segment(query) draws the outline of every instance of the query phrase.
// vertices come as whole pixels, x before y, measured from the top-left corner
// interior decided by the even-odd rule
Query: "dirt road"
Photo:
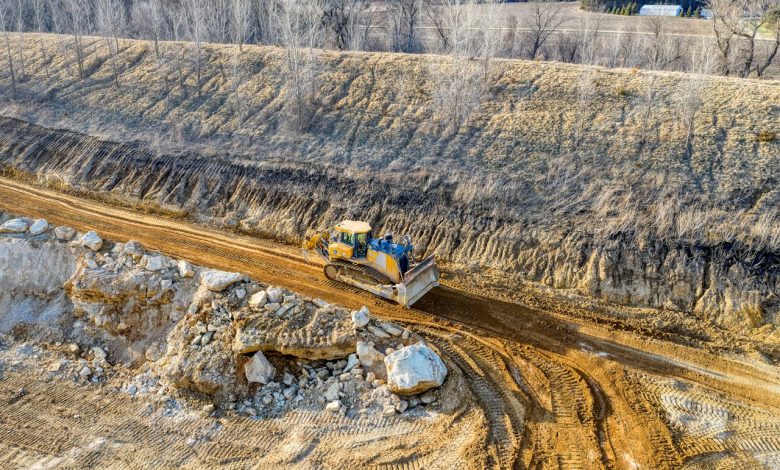
[[[453,366],[463,371],[469,389],[489,422],[484,439],[474,439],[474,450],[489,467],[515,468],[708,468],[733,465],[752,469],[780,461],[780,372],[768,365],[719,357],[691,348],[652,340],[472,294],[446,286],[434,290],[409,310],[326,280],[319,267],[307,264],[292,247],[127,210],[0,178],[0,210],[48,219],[50,223],[70,225],[80,230],[93,229],[107,238],[124,241],[135,238],[150,248],[203,265],[243,272],[258,280],[355,308],[368,304],[373,313],[405,323],[429,337]]]

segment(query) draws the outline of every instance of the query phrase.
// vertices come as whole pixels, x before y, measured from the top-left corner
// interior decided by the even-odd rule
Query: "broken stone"
[[[330,402],[325,406],[326,410],[334,413],[338,412],[341,408],[342,404],[341,404],[340,400],[334,400]]]
[[[358,360],[357,354],[354,353],[349,355],[346,366],[345,365],[344,371],[347,372],[354,368],[354,367],[360,363],[359,358]]]
[[[130,240],[132,241],[127,242],[123,248],[123,252],[137,261],[141,259],[144,255],[145,251],[141,243],[135,240]]]
[[[0,225],[0,233],[23,233],[27,231],[28,225],[27,221],[23,219],[19,218],[15,218],[5,222]]]
[[[388,379],[388,387],[392,392],[409,395],[425,391],[431,388],[441,386],[447,375],[446,367],[438,355],[421,341],[413,345],[402,348],[384,358]]]
[[[235,290],[236,296],[239,299],[244,299],[246,296],[246,290],[242,288],[239,288]]]
[[[89,367],[87,366],[85,366],[80,370],[79,375],[80,377],[85,378],[91,375],[92,373]]]
[[[203,411],[206,413],[210,413],[214,411],[215,409],[215,405],[213,404],[208,404],[203,407]]]
[[[248,303],[251,308],[258,309],[264,307],[266,304],[268,299],[268,295],[266,291],[259,291],[251,296]]]
[[[173,281],[169,279],[165,279],[161,281],[161,288],[162,290],[166,290],[172,287]]]
[[[201,273],[201,281],[211,292],[219,292],[223,291],[228,287],[242,280],[243,276],[239,273],[233,272],[227,272],[216,270],[207,270],[202,272]]]
[[[90,231],[82,236],[81,241],[81,245],[92,250],[93,251],[97,251],[101,249],[103,245],[103,240],[94,231]]]
[[[266,358],[261,351],[257,351],[249,362],[245,365],[245,371],[246,377],[249,382],[252,382],[264,384],[268,384],[273,378],[276,372],[274,367]]]
[[[372,334],[377,337],[382,338],[390,338],[390,335],[381,328],[369,324],[368,326],[367,324],[367,330]]]
[[[284,293],[280,288],[276,287],[270,287],[266,289],[267,295],[267,301],[270,303],[276,303],[281,304],[284,298]]]
[[[161,256],[156,256],[144,255],[141,260],[141,265],[145,267],[148,271],[160,271],[166,268],[166,264],[164,258]]]
[[[44,219],[38,219],[30,226],[29,230],[32,235],[39,235],[43,233],[48,230],[49,226],[48,222]]]
[[[193,266],[188,262],[184,260],[179,260],[177,265],[179,274],[182,278],[190,278],[194,277],[195,273]]]
[[[356,346],[357,354],[361,364],[365,367],[370,367],[376,363],[383,361],[386,356],[374,348],[374,342],[368,342],[358,341]]]
[[[400,336],[403,332],[403,330],[396,326],[389,323],[381,323],[380,325],[382,329],[392,336]]]
[[[72,239],[75,234],[75,230],[73,228],[65,226],[62,226],[55,228],[54,233],[56,238],[63,241],[68,241]]]
[[[354,311],[351,313],[353,324],[355,328],[360,328],[364,327],[369,324],[370,318],[370,314],[368,308],[364,305],[360,310]]]
[[[327,389],[324,394],[325,399],[328,401],[333,401],[338,399],[339,397],[340,386],[339,382],[333,382]]]
[[[431,391],[424,393],[419,397],[420,401],[424,404],[428,404],[432,403],[436,401],[436,397]]]
[[[400,402],[395,405],[395,409],[398,413],[402,413],[406,411],[408,407],[409,403],[405,400],[401,400]]]
[[[326,301],[322,299],[316,298],[312,300],[312,302],[316,307],[321,308],[325,308],[329,306],[330,304]]]

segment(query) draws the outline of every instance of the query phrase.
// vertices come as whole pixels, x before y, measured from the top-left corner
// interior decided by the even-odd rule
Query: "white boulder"
[[[136,261],[140,259],[146,253],[141,243],[135,240],[130,240],[124,245],[123,250],[124,253],[132,257]]]
[[[339,399],[340,386],[340,382],[333,382],[326,390],[324,394],[326,401],[334,401]]]
[[[335,401],[328,402],[325,407],[326,410],[335,413],[339,411],[342,405],[340,401],[338,400],[333,400]]]
[[[270,303],[281,303],[284,298],[284,294],[281,288],[275,287],[270,287],[266,289],[267,296],[267,301]]]
[[[370,367],[376,363],[380,362],[385,359],[385,355],[375,349],[373,342],[368,342],[358,341],[356,345],[357,356],[364,367]]]
[[[16,219],[11,219],[5,222],[0,225],[0,233],[23,233],[27,231],[28,225],[27,221],[23,219],[19,218],[14,218]]]
[[[183,278],[189,278],[194,277],[195,273],[193,266],[185,260],[178,260],[178,266],[179,275]]]
[[[75,234],[75,230],[73,228],[65,226],[60,226],[55,228],[54,233],[56,238],[60,240],[67,241],[71,240]]]
[[[271,382],[276,372],[275,368],[266,358],[261,351],[257,351],[249,362],[245,365],[245,372],[247,380],[250,382],[265,384]]]
[[[144,255],[140,264],[150,271],[160,271],[166,268],[165,259],[161,256],[157,255],[157,256]]]
[[[94,231],[90,231],[83,235],[81,241],[81,245],[90,249],[94,251],[97,251],[101,249],[103,245],[103,240]]]
[[[356,311],[353,311],[351,315],[352,317],[353,324],[355,328],[360,328],[364,327],[369,324],[370,318],[370,314],[369,309],[364,305],[362,308]]]
[[[265,306],[268,300],[268,296],[266,291],[259,291],[251,296],[248,303],[251,308],[259,309]]]
[[[348,372],[358,365],[360,361],[355,353],[353,353],[349,355],[347,360],[347,364],[344,369],[345,372]]]
[[[216,270],[206,270],[201,273],[201,281],[211,292],[220,292],[224,290],[228,287],[242,280],[243,276],[239,273],[233,272],[227,272]]]
[[[385,322],[380,324],[381,328],[386,332],[393,336],[398,336],[402,335],[403,331],[402,329],[390,323]]]
[[[39,235],[43,233],[48,230],[49,226],[48,222],[44,219],[38,219],[30,226],[29,230],[32,235]]]
[[[416,394],[442,385],[447,375],[447,369],[440,357],[422,341],[413,345],[402,348],[385,357],[384,361],[387,372],[387,385],[392,392],[400,394]]]

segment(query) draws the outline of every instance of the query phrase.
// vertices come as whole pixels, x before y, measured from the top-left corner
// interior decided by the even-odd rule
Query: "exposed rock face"
[[[94,251],[98,251],[102,248],[103,244],[103,240],[94,231],[90,231],[83,235],[81,241],[81,245],[90,249]]]
[[[11,219],[1,224],[0,225],[0,233],[23,233],[27,231],[28,227],[28,223],[26,220],[19,218],[14,218],[16,219]]]
[[[201,281],[211,292],[220,292],[243,279],[243,275],[239,273],[222,271],[210,269],[211,270],[205,270],[201,272]]]
[[[245,374],[248,381],[257,383],[266,384],[273,380],[276,373],[276,370],[272,364],[266,358],[261,351],[257,351],[252,357],[252,359],[245,365]]]
[[[314,304],[291,298],[281,303],[265,303],[261,314],[251,314],[247,311],[240,311],[233,348],[235,353],[244,354],[256,351],[274,350],[282,353],[312,360],[342,358],[355,351],[357,338],[345,311],[329,307],[317,308]]]
[[[402,348],[390,354],[383,359],[387,370],[388,386],[392,392],[406,395],[419,393],[442,385],[447,375],[447,368],[437,354],[428,347],[422,342]]]

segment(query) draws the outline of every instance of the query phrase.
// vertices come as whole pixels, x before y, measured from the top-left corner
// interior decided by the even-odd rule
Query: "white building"
[[[639,12],[639,16],[681,16],[683,10],[681,5],[645,5],[640,8]]]

